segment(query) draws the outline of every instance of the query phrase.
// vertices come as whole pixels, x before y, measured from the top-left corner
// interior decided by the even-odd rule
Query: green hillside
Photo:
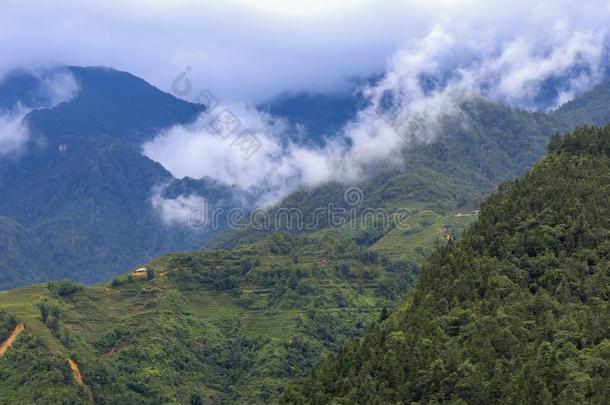
[[[192,122],[205,107],[186,102],[163,92],[133,75],[106,68],[83,68],[74,67],[44,70],[36,74],[20,70],[0,79],[0,113],[28,107],[35,108],[22,120],[28,127],[31,138],[25,153],[17,158],[0,157],[0,290],[66,277],[88,283],[106,280],[134,265],[172,251],[195,249],[210,237],[210,229],[198,231],[182,226],[166,227],[150,203],[157,187],[167,186],[165,197],[176,198],[172,190],[180,189],[186,194],[204,195],[214,205],[221,200],[234,207],[231,197],[238,195],[232,187],[203,179],[176,179],[159,164],[143,156],[140,150],[141,143],[152,138],[162,128]],[[73,99],[51,107],[51,100],[45,100],[43,89],[56,73],[71,73],[80,89]]]
[[[281,398],[284,403],[388,404],[435,403],[502,404],[514,403],[606,404],[610,394],[610,258],[608,202],[610,198],[610,126],[603,129],[583,128],[564,138],[554,137],[550,146],[550,154],[520,180],[504,184],[482,207],[480,216],[459,241],[438,249],[425,266],[415,286],[388,319],[373,326],[364,339],[351,341],[337,356],[332,356],[303,384],[292,388]]]
[[[356,243],[342,231],[327,231],[300,236],[277,233],[257,243],[230,250],[217,250],[164,256],[150,263],[148,275],[125,274],[109,283],[89,288],[65,282],[34,286],[0,293],[0,308],[26,324],[26,330],[9,351],[22,353],[28,345],[44,345],[49,348],[44,357],[60,366],[57,372],[64,373],[67,357],[79,363],[86,387],[76,387],[76,393],[86,402],[86,390],[91,390],[96,403],[188,403],[192,400],[214,398],[215,403],[266,403],[275,401],[290,381],[303,378],[325,353],[338,350],[347,340],[362,336],[367,326],[376,321],[385,308],[393,307],[418,273],[417,257],[409,261],[407,255],[393,258]],[[17,355],[2,358],[7,378],[22,372]],[[34,372],[36,377],[48,382],[45,395],[54,396],[58,377]],[[0,393],[19,398],[28,398],[29,393],[6,387]],[[73,393],[75,387],[68,381],[61,388]],[[392,243],[399,248],[403,242],[396,238]],[[432,249],[437,239],[424,249]]]
[[[61,142],[69,148],[63,153],[51,147],[33,151],[18,162],[0,162],[0,253],[7,253],[0,256],[0,290],[29,284],[68,277],[79,282],[90,283],[107,280],[132,266],[169,252],[196,249],[211,235],[212,229],[194,229],[187,226],[167,226],[152,206],[151,199],[159,185],[165,185],[164,197],[175,198],[177,193],[205,195],[211,207],[237,207],[238,192],[230,187],[208,179],[196,180],[191,179],[177,180],[159,164],[150,160],[121,141],[106,137],[93,138],[63,138]]]

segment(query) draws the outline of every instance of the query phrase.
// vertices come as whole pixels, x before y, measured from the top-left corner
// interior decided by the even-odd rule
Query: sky
[[[225,0],[221,1],[197,0],[103,0],[2,0],[0,19],[0,75],[17,67],[55,64],[104,65],[131,72],[166,90],[170,90],[172,80],[187,67],[192,68],[190,76],[195,87],[209,89],[226,101],[262,102],[285,92],[313,91],[326,92],[347,90],[353,81],[385,71],[388,59],[402,46],[429,33],[435,25],[462,26],[482,35],[492,36],[500,43],[520,36],[524,38],[554,35],[553,31],[599,30],[605,28],[610,17],[609,0],[575,2],[563,0],[546,1],[414,0]]]

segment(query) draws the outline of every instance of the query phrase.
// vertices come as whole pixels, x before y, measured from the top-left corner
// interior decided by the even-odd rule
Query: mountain
[[[174,188],[193,195],[205,196],[211,206],[237,206],[241,203],[234,200],[234,190],[211,181],[176,180],[159,164],[150,160],[118,140],[106,137],[88,138],[75,137],[58,140],[67,149],[60,151],[55,144],[31,152],[20,161],[4,163],[1,167],[3,175],[0,179],[0,214],[17,222],[39,241],[43,251],[47,251],[49,260],[42,266],[33,266],[24,274],[32,274],[31,282],[68,277],[81,282],[93,282],[105,280],[134,266],[166,252],[195,249],[214,231],[210,228],[198,230],[186,226],[186,212],[182,226],[167,226],[151,203],[157,187],[167,185],[162,195],[171,200]],[[24,283],[6,274],[0,286],[8,288]],[[20,246],[24,253],[30,251],[31,243]],[[12,273],[19,273],[20,265]]]
[[[25,119],[33,134],[53,140],[59,137],[74,136],[92,137],[103,136],[110,136],[138,146],[149,139],[159,131],[174,125],[191,123],[205,108],[200,105],[189,103],[161,91],[139,78],[128,73],[104,67],[67,67],[67,72],[73,76],[79,89],[75,97],[54,107],[37,109],[28,114]]]
[[[175,223],[169,226],[160,219],[160,206],[174,206],[180,197],[203,198],[225,210],[246,205],[253,199],[241,190],[209,180],[175,179],[162,167],[140,155],[140,145],[162,128],[192,122],[204,107],[181,100],[159,90],[131,74],[101,67],[60,67],[47,72],[12,72],[0,84],[0,108],[11,111],[17,104],[32,109],[23,120],[31,134],[27,154],[20,160],[0,160],[0,215],[11,219],[44,245],[40,250],[45,263],[24,272],[18,264],[4,271],[0,288],[10,288],[31,281],[68,276],[83,282],[101,281],[163,253],[194,249],[203,245],[225,227],[224,223],[214,229],[196,230]],[[404,153],[405,167],[395,170],[374,168],[369,179],[358,186],[363,190],[363,201],[357,208],[407,209],[414,213],[430,209],[439,215],[438,229],[452,226],[446,215],[457,210],[475,210],[478,201],[501,181],[519,176],[540,156],[551,133],[566,128],[578,104],[583,112],[603,103],[607,88],[602,86],[553,114],[530,113],[479,100],[464,103],[459,121],[446,119],[434,142],[415,146]],[[295,126],[306,127],[303,143],[323,145],[323,135],[331,133],[352,117],[361,101],[356,93],[340,95],[300,94],[283,96],[259,108],[286,118]],[[343,185],[331,184],[312,190],[299,190],[272,211],[297,208],[309,219],[318,207],[332,204],[346,209]],[[223,247],[254,241],[284,227],[274,225],[266,230],[228,231],[206,246]],[[398,231],[366,229],[356,239],[384,244],[383,236],[395,241]],[[59,104],[52,105],[58,99],[57,78],[72,78],[78,91]],[[591,119],[597,122],[610,117],[602,108]],[[165,193],[156,210],[151,209],[160,189]],[[328,228],[328,218],[313,230]],[[27,252],[31,242],[24,246],[14,251]],[[17,274],[31,274],[35,278],[20,278]],[[27,240],[6,234],[5,239]]]
[[[166,252],[193,249],[201,245],[214,231],[211,227],[195,230],[186,223],[188,212],[182,213],[182,224],[167,224],[163,221],[159,205],[170,203],[180,195],[201,199],[206,198],[211,206],[227,209],[239,206],[248,198],[240,191],[212,180],[176,179],[160,165],[140,154],[140,142],[151,137],[157,130],[168,126],[190,122],[204,107],[185,102],[161,91],[132,75],[105,68],[85,68],[72,67],[54,69],[45,73],[16,72],[8,75],[0,86],[0,103],[23,106],[32,109],[23,119],[30,131],[28,150],[21,158],[0,160],[0,216],[5,218],[0,229],[0,240],[6,253],[0,261],[0,289],[66,277],[89,283],[104,280]],[[50,90],[57,75],[72,75],[78,86],[76,96],[57,105],[48,107]],[[154,207],[155,197],[161,201]]]
[[[296,139],[297,142],[314,146],[324,145],[326,138],[331,138],[348,122],[356,116],[358,109],[365,103],[355,94],[356,88],[352,92],[331,94],[308,93],[284,94],[267,103],[258,106],[258,110],[286,119],[294,126],[300,126],[303,130],[303,139]]]
[[[511,391],[575,402],[603,396],[605,343],[600,337],[607,336],[607,267],[607,219],[602,218],[607,200],[608,130],[584,129],[562,140],[553,134],[564,127],[562,114],[531,113],[482,100],[464,102],[461,117],[445,117],[435,140],[404,150],[404,168],[371,167],[370,177],[355,189],[334,183],[292,194],[270,212],[271,224],[226,233],[212,243],[217,249],[167,255],[145,264],[145,272],[127,271],[165,252],[195,249],[212,236],[212,230],[165,224],[153,202],[169,202],[169,209],[177,209],[180,196],[206,197],[212,205],[227,209],[248,200],[248,194],[208,179],[175,179],[163,167],[139,154],[139,137],[154,129],[125,111],[114,134],[86,134],[61,104],[44,111],[58,121],[26,118],[35,131],[36,140],[22,159],[0,162],[0,269],[5,287],[65,277],[88,283],[117,276],[111,282],[87,287],[67,281],[30,286],[0,293],[0,344],[25,325],[0,362],[0,402],[137,403],[241,403],[300,402],[393,403],[405,398],[423,402],[457,399],[482,403]],[[505,185],[483,205],[481,217],[461,240],[462,230],[478,217],[479,202],[501,182],[522,175],[543,153],[550,138],[552,153],[521,181]],[[283,225],[277,214],[283,209],[302,211],[301,224],[314,223],[312,229]],[[313,223],[317,207],[346,209],[337,226],[327,211]],[[543,368],[547,358],[560,360],[572,369]],[[94,91],[95,106],[115,103]],[[322,364],[318,364],[352,339],[362,337]],[[72,129],[64,134],[53,131],[53,121]],[[410,289],[432,251],[433,255],[414,289]],[[557,387],[548,385],[548,375],[563,376]],[[73,112],[89,99],[74,97]],[[372,210],[380,210],[381,218],[366,216]],[[534,388],[517,385],[531,380]],[[146,89],[165,99],[157,89]],[[314,367],[317,371],[301,384]]]
[[[49,253],[45,245],[36,235],[13,220],[5,217],[0,217],[0,285],[9,287],[13,286],[29,284],[39,280],[38,273],[42,268],[46,271],[53,270],[48,267],[51,260]]]
[[[561,398],[570,403],[602,403],[607,394],[608,367],[608,268],[610,224],[605,211],[609,192],[610,127],[603,130],[586,128],[564,138],[552,137],[549,155],[521,180],[503,184],[482,206],[480,216],[456,243],[450,233],[445,246],[436,230],[436,217],[414,215],[406,232],[415,238],[390,245],[360,244],[343,230],[326,230],[304,235],[276,233],[258,242],[229,250],[224,249],[167,255],[146,264],[146,272],[125,274],[108,283],[86,288],[66,281],[32,286],[0,293],[0,336],[6,336],[22,321],[26,327],[0,361],[0,378],[13,383],[0,385],[0,397],[19,402],[34,395],[31,389],[14,382],[21,378],[36,382],[38,399],[51,400],[61,391],[71,403],[141,403],[335,403],[386,403],[463,400],[469,403],[495,403],[499,397],[516,403]],[[418,255],[405,259],[401,254],[416,242],[423,246],[429,227],[435,237],[426,248],[437,247],[420,275]],[[82,385],[70,370],[67,358],[77,364]]]
[[[8,73],[0,82],[0,111],[5,111],[10,110],[19,105],[32,108],[45,107],[51,105],[53,101],[44,87],[44,81],[33,72],[19,71],[14,71]],[[49,73],[51,77],[56,72],[54,71]]]
[[[610,394],[607,382],[610,378],[610,275],[608,271],[610,224],[607,202],[610,198],[610,126],[603,129],[583,128],[564,137],[553,136],[548,155],[520,180],[504,184],[482,205],[480,216],[459,241],[438,249],[425,266],[416,284],[395,311],[386,319],[372,327],[364,339],[353,341],[315,370],[306,383],[292,388],[283,398],[282,403],[451,403],[605,403]]]

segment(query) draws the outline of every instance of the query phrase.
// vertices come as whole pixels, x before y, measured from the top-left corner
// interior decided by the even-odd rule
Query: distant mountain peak
[[[34,110],[25,118],[34,135],[56,138],[67,136],[110,136],[132,144],[140,144],[153,136],[159,131],[173,125],[190,123],[204,110],[203,106],[187,102],[162,91],[140,78],[129,73],[102,66],[88,67],[71,66],[66,69],[71,73],[79,87],[78,93],[74,98],[53,107]]]

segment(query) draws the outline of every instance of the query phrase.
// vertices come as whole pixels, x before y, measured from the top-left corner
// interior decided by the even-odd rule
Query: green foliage
[[[572,130],[579,126],[586,125],[605,126],[610,120],[610,81],[605,81],[595,87],[590,91],[578,98],[563,105],[556,111],[553,114],[561,123],[564,130]]]
[[[123,285],[129,281],[129,280],[128,276],[122,275],[117,277],[116,277],[112,280],[111,285],[114,287],[119,287]]]
[[[147,268],[146,273],[147,280],[150,281],[154,279],[155,277],[155,270],[150,268]]]
[[[452,242],[436,251],[425,267],[419,280],[396,311],[380,324],[373,326],[364,339],[353,341],[315,370],[305,384],[292,387],[282,398],[282,403],[464,403],[479,404],[502,403],[606,403],[609,397],[610,365],[610,218],[606,211],[610,197],[610,126],[603,129],[582,128],[560,140],[554,139],[552,153],[540,162],[523,179],[505,184],[483,204],[480,217],[457,244]]]
[[[0,343],[4,342],[11,332],[15,327],[17,325],[17,321],[14,315],[7,313],[6,311],[0,310]]]
[[[82,283],[90,283],[109,279],[153,256],[173,251],[195,249],[208,239],[209,228],[197,232],[187,227],[165,225],[157,212],[152,209],[150,201],[154,188],[160,184],[171,184],[167,190],[167,198],[174,198],[178,192],[204,194],[213,205],[219,199],[230,202],[231,187],[218,185],[212,181],[177,181],[160,165],[141,155],[138,151],[116,139],[101,136],[92,138],[67,138],[56,141],[70,145],[65,154],[58,153],[56,142],[43,149],[35,149],[17,161],[0,161],[0,290],[22,285],[61,279],[66,277]],[[176,192],[172,187],[183,188]]]
[[[47,283],[47,287],[52,295],[61,298],[70,298],[75,294],[83,289],[83,286],[75,284],[69,280],[65,279],[65,280],[58,282],[51,282]]]
[[[5,288],[13,288],[17,286],[32,283],[39,280],[37,273],[42,270],[47,271],[53,270],[49,266],[51,259],[49,252],[46,246],[35,233],[30,231],[11,219],[0,216],[0,289]]]
[[[50,310],[49,304],[45,301],[37,305],[38,306],[40,311],[40,316],[43,323],[45,323],[48,321]]]
[[[20,334],[15,343],[0,360],[0,404],[10,405],[15,404],[37,403],[52,404],[88,404],[86,394],[74,381],[68,364],[66,360],[51,355],[43,342],[36,338],[26,330]]]
[[[43,402],[80,403],[84,391],[66,376],[65,356],[75,357],[96,403],[273,403],[281,394],[285,403],[478,403],[511,402],[604,403],[610,371],[608,292],[609,224],[605,208],[609,197],[608,130],[583,129],[567,137],[552,136],[549,156],[521,181],[505,184],[484,205],[480,220],[456,243],[460,229],[475,217],[476,201],[501,181],[523,173],[543,152],[548,139],[561,126],[555,117],[511,109],[479,100],[462,106],[468,126],[448,119],[438,140],[405,151],[406,170],[373,169],[362,186],[364,200],[354,208],[344,200],[345,187],[334,183],[290,195],[278,208],[301,208],[307,221],[318,207],[330,204],[360,213],[369,208],[383,208],[392,213],[409,208],[408,229],[369,223],[355,229],[325,230],[324,218],[312,229],[277,228],[286,232],[249,230],[225,235],[217,246],[234,246],[244,241],[260,241],[237,248],[165,256],[153,262],[147,277],[119,276],[109,285],[84,287],[65,281],[0,294],[0,307],[25,317],[28,329],[43,339],[47,347],[26,333],[0,362],[0,380],[12,386],[0,385],[0,396],[13,403],[32,402],[31,392],[18,387],[20,382],[34,380]],[[73,207],[58,202],[69,201],[70,184],[64,184],[62,201],[49,201],[49,210],[59,213],[60,220],[37,225],[44,231],[30,233],[11,221],[9,237],[0,241],[0,253],[14,253],[13,242],[21,237],[31,244],[51,234],[63,234],[61,263],[77,257],[94,258],[98,267],[78,263],[67,271],[84,279],[109,276],[106,256],[99,256],[99,240],[123,264],[134,260],[133,252],[147,250],[146,237],[158,238],[155,225],[137,216],[140,238],[122,230],[133,227],[116,215],[116,205],[89,218],[108,218],[118,223],[89,222],[95,233],[84,248],[78,236],[82,229],[71,222]],[[149,164],[122,165],[131,155],[119,143],[82,143],[84,153],[76,162],[95,175],[105,171],[128,174],[137,170],[156,180],[167,177]],[[102,186],[147,196],[151,187],[125,175],[115,184]],[[418,284],[392,314],[392,309],[419,273],[417,263],[437,246]],[[0,336],[16,321],[0,312]],[[15,258],[1,256],[0,277],[16,273],[1,271]],[[163,235],[167,247],[183,239],[178,235]],[[326,357],[331,356],[303,385],[302,380]],[[78,195],[98,195],[99,183],[89,184],[95,193]],[[35,274],[24,273],[21,280],[37,279]],[[14,190],[7,180],[2,190]],[[457,208],[472,217],[458,216]],[[23,215],[32,212],[25,203]],[[73,166],[63,167],[68,176]],[[298,385],[285,391],[291,381]]]

